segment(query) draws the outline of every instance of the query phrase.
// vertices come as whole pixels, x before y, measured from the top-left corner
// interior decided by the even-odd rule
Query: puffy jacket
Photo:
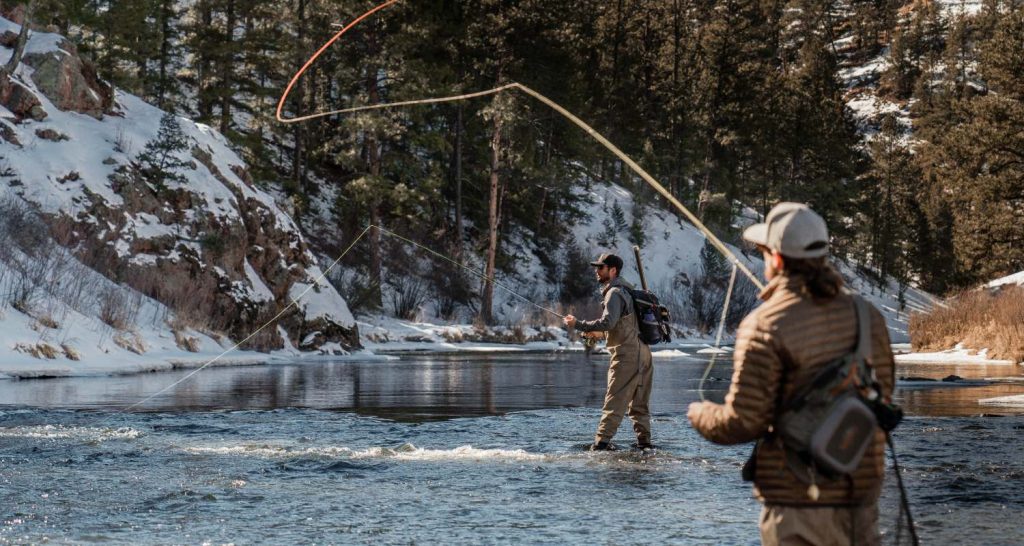
[[[766,301],[743,320],[737,334],[732,382],[724,404],[704,402],[693,417],[694,427],[706,438],[719,444],[736,444],[764,438],[771,429],[781,402],[789,400],[797,389],[809,382],[823,365],[852,351],[856,344],[857,324],[852,298],[844,293],[830,300],[816,301],[806,294],[803,279],[781,275],[772,280],[760,297]],[[815,506],[859,504],[879,497],[884,470],[885,433],[878,429],[874,441],[850,479],[842,478],[832,481],[816,480],[821,494],[816,502],[808,497],[807,477],[798,478],[786,461],[785,452],[779,439],[770,438],[758,445],[755,460],[754,495],[767,504]],[[874,369],[885,399],[891,398],[894,381],[894,362],[884,317],[871,307],[871,364]]]

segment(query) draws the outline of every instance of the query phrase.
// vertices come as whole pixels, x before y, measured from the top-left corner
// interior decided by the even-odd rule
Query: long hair
[[[839,294],[843,286],[843,279],[836,269],[830,264],[826,257],[799,259],[784,257],[783,268],[788,275],[801,278],[805,281],[805,290],[815,299],[830,299]]]

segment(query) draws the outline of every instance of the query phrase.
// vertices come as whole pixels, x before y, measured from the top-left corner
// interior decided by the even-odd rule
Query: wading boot
[[[609,441],[602,440],[596,442],[590,447],[590,451],[611,451],[615,449]]]
[[[657,448],[651,443],[649,438],[638,438],[637,442],[631,445],[632,447],[638,450],[652,450]]]

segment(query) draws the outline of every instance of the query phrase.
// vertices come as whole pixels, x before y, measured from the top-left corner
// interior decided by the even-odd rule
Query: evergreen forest
[[[643,166],[725,240],[738,240],[734,218],[745,205],[763,214],[778,200],[805,201],[827,218],[836,254],[882,280],[887,275],[941,295],[1024,269],[1024,1],[982,0],[976,10],[956,11],[955,2],[880,0],[413,0],[401,2],[359,25],[319,59],[299,82],[284,108],[287,115],[475,92],[517,81],[545,94],[596,128]],[[369,223],[391,226],[453,256],[471,255],[489,271],[511,271],[522,258],[501,244],[510,233],[527,234],[542,261],[567,245],[565,226],[580,214],[578,185],[608,180],[628,188],[644,206],[663,207],[657,195],[593,140],[550,109],[523,94],[503,93],[461,102],[331,116],[288,126],[273,119],[278,98],[296,70],[344,24],[376,5],[368,0],[35,0],[27,4],[33,25],[65,34],[107,81],[160,107],[219,129],[248,163],[255,183],[284,195],[296,219],[325,252],[345,247]],[[378,272],[388,250],[378,234],[351,265]],[[848,101],[864,89],[893,108],[858,119]],[[859,79],[848,75],[882,58],[878,77]],[[380,306],[381,291],[370,286],[366,301]],[[489,316],[489,297],[483,298],[480,312]]]

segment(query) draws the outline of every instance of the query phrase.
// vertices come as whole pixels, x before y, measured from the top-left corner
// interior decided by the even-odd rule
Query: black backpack
[[[660,343],[666,343],[671,341],[671,332],[669,326],[670,316],[667,308],[659,303],[657,296],[650,291],[639,289],[632,289],[621,287],[631,296],[633,303],[633,312],[636,316],[640,340],[649,345]]]

